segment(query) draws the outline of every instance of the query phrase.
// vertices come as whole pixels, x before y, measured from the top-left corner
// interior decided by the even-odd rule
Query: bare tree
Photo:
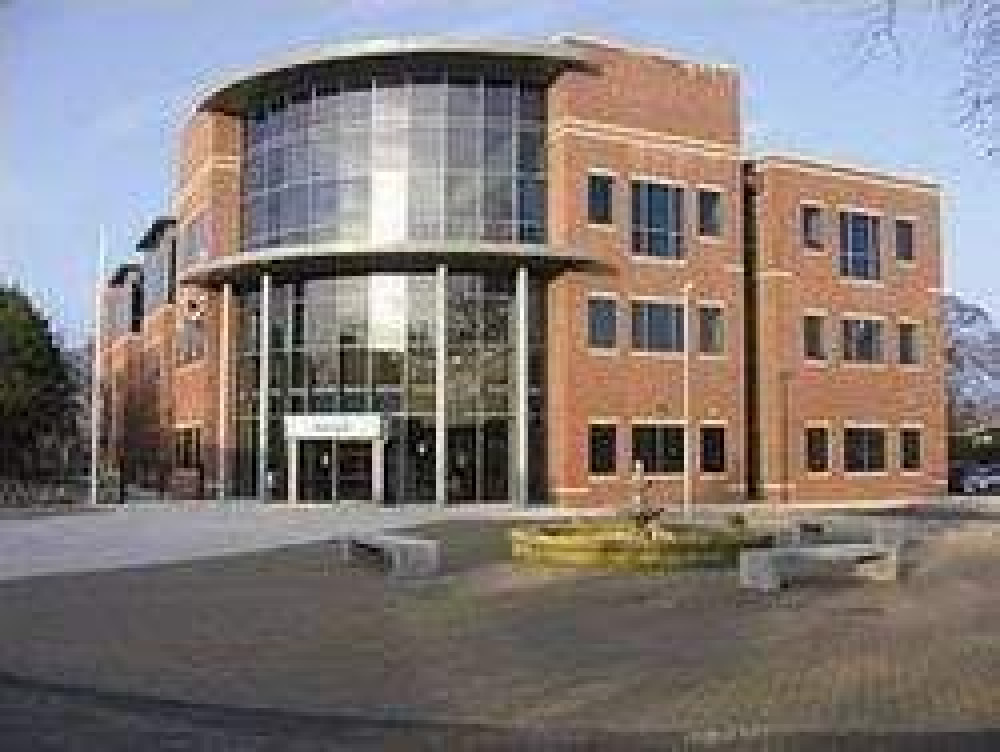
[[[1000,155],[1000,32],[1000,0],[865,0],[859,24],[856,46],[862,63],[890,55],[898,59],[902,57],[904,45],[901,39],[900,15],[918,5],[917,11],[935,14],[942,31],[960,51],[961,61],[960,79],[956,91],[959,101],[959,121],[984,148],[988,156]]]

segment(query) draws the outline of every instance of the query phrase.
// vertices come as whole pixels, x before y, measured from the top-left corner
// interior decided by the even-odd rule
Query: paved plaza
[[[103,571],[131,556],[127,569],[40,577],[69,561],[37,554],[29,570],[6,564],[0,589],[0,703],[8,711],[0,735],[19,733],[13,719],[38,717],[39,726],[80,723],[115,749],[113,729],[234,741],[232,747],[191,744],[193,749],[280,749],[318,748],[391,749],[390,738],[404,728],[432,739],[451,732],[499,750],[512,732],[489,731],[513,724],[526,734],[520,748],[575,749],[573,739],[621,732],[630,743],[585,748],[662,749],[668,740],[702,749],[775,749],[759,740],[786,739],[789,749],[810,749],[824,733],[858,744],[835,749],[949,749],[944,740],[962,740],[961,749],[994,749],[1000,693],[999,527],[988,519],[935,519],[903,582],[891,584],[817,583],[766,596],[740,590],[734,571],[688,572],[665,576],[526,570],[507,562],[506,523],[478,510],[472,520],[442,520],[437,510],[402,510],[396,517],[359,510],[210,509],[190,513],[150,510],[0,523],[3,547],[35,524],[55,525],[80,566]],[[422,533],[444,541],[444,574],[423,582],[392,583],[373,570],[339,565],[326,539],[347,527],[404,526],[427,522]],[[101,559],[83,557],[85,521],[109,541],[127,531],[140,537]],[[938,746],[915,747],[913,731],[938,734]],[[873,747],[871,734],[889,734],[899,746]],[[137,552],[153,540],[161,545],[141,558]]]

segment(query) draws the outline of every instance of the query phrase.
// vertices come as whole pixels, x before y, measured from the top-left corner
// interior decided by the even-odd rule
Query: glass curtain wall
[[[385,244],[410,240],[545,243],[545,91],[543,85],[517,76],[412,65],[395,71],[345,74],[319,73],[290,85],[279,95],[260,99],[247,117],[243,193],[245,250],[285,245],[339,242]]]
[[[275,498],[284,498],[286,474],[283,418],[284,414],[381,413],[387,420],[383,484],[386,502],[434,501],[436,494],[436,327],[437,303],[435,274],[425,273],[356,275],[274,283],[271,289],[268,466],[275,475]],[[515,442],[517,331],[513,271],[484,274],[449,273],[446,283],[445,407],[446,453],[445,491],[449,501],[502,501],[512,498]],[[259,425],[258,390],[260,348],[259,293],[256,285],[237,290],[238,335],[233,344],[235,421],[238,443],[235,491],[240,496],[255,496]],[[529,480],[533,498],[540,498],[544,489],[543,440],[544,323],[541,319],[544,299],[541,285],[533,281],[529,290]]]

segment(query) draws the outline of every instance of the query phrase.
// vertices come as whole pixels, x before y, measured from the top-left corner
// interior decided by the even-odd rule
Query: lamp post
[[[685,520],[690,521],[693,511],[693,465],[691,411],[691,349],[690,345],[691,333],[691,320],[690,314],[693,283],[688,281],[683,288],[683,307],[684,325],[683,348],[683,406],[684,428],[684,465],[683,488],[683,511]]]
[[[101,415],[101,389],[102,373],[100,352],[102,335],[104,271],[106,250],[104,229],[101,225],[98,229],[98,242],[99,246],[97,282],[95,288],[94,336],[91,369],[91,408],[90,412],[91,456],[90,505],[99,504],[99,450],[100,446],[99,427]]]

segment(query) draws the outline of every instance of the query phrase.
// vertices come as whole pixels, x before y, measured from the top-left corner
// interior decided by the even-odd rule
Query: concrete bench
[[[880,581],[895,581],[899,575],[900,544],[825,544],[783,547],[771,549],[745,550],[740,553],[740,578],[743,587],[764,592],[775,591],[792,581],[834,574],[845,574]]]
[[[413,538],[377,533],[351,535],[339,541],[341,560],[347,563],[359,560],[366,556],[376,556],[385,567],[391,577],[400,578],[430,576],[438,573],[440,566],[440,549],[439,542],[435,540]]]

